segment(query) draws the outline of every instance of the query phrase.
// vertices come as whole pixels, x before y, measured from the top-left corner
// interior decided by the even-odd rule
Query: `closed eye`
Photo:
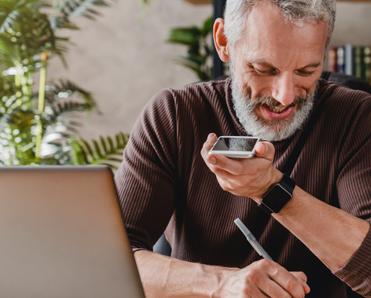
[[[313,63],[305,66],[296,70],[295,73],[300,76],[307,77],[313,75],[318,69],[318,67],[322,64],[318,62],[317,63]]]
[[[278,74],[278,70],[275,68],[271,67],[265,68],[261,68],[257,66],[250,65],[250,68],[259,75],[266,76],[273,76],[277,74]]]
[[[300,70],[296,70],[295,73],[300,76],[306,77],[310,76],[316,72],[314,71]]]

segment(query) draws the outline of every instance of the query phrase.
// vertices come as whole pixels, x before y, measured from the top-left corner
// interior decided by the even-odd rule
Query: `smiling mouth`
[[[294,106],[294,104],[288,105],[290,106],[284,106],[280,105],[272,107],[273,106],[269,106],[264,104],[263,107],[266,109],[270,110],[271,112],[278,113],[282,113],[290,108]]]
[[[295,108],[295,104],[294,104],[287,106],[281,106],[283,105],[273,107],[268,105],[262,104],[264,105],[261,105],[259,110],[260,110],[261,117],[267,121],[272,121],[289,120],[292,116],[294,114]]]

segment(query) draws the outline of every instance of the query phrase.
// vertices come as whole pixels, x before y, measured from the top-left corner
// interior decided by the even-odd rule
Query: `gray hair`
[[[282,13],[289,21],[294,22],[302,20],[326,21],[328,25],[328,33],[326,46],[328,46],[334,27],[336,10],[336,0],[266,0],[264,1],[269,1],[280,9]],[[264,0],[227,0],[224,17],[225,21],[225,34],[232,46],[239,39],[245,26],[245,22],[249,13],[256,4]]]

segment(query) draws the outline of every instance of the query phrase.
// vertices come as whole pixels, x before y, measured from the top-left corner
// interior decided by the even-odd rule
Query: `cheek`
[[[243,96],[247,98],[251,98],[252,96],[252,90],[250,85],[246,83],[243,83],[241,89]]]
[[[248,79],[245,83],[245,85],[249,87],[250,95],[252,99],[259,97],[267,96],[271,96],[272,77],[258,77],[254,75],[251,74],[248,78]]]
[[[236,82],[239,89],[244,97],[253,98],[258,97],[256,96],[261,96],[262,91],[266,89],[269,84],[270,83],[266,80],[257,79],[255,75],[248,71],[237,68],[233,76]]]
[[[250,75],[238,68],[236,68],[233,75],[233,78],[235,81],[239,90],[244,97],[250,97],[251,93],[251,87],[250,89],[251,82]]]
[[[307,95],[312,94],[315,92],[317,84],[319,77],[316,77],[312,78],[302,78],[301,81],[300,79],[296,85],[297,86],[297,90],[298,96],[309,96]]]

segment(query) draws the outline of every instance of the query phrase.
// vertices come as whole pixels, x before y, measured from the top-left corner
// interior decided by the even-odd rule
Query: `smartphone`
[[[250,158],[255,156],[255,148],[256,143],[260,140],[259,138],[244,136],[220,136],[209,152],[209,154],[221,154],[233,158]]]

